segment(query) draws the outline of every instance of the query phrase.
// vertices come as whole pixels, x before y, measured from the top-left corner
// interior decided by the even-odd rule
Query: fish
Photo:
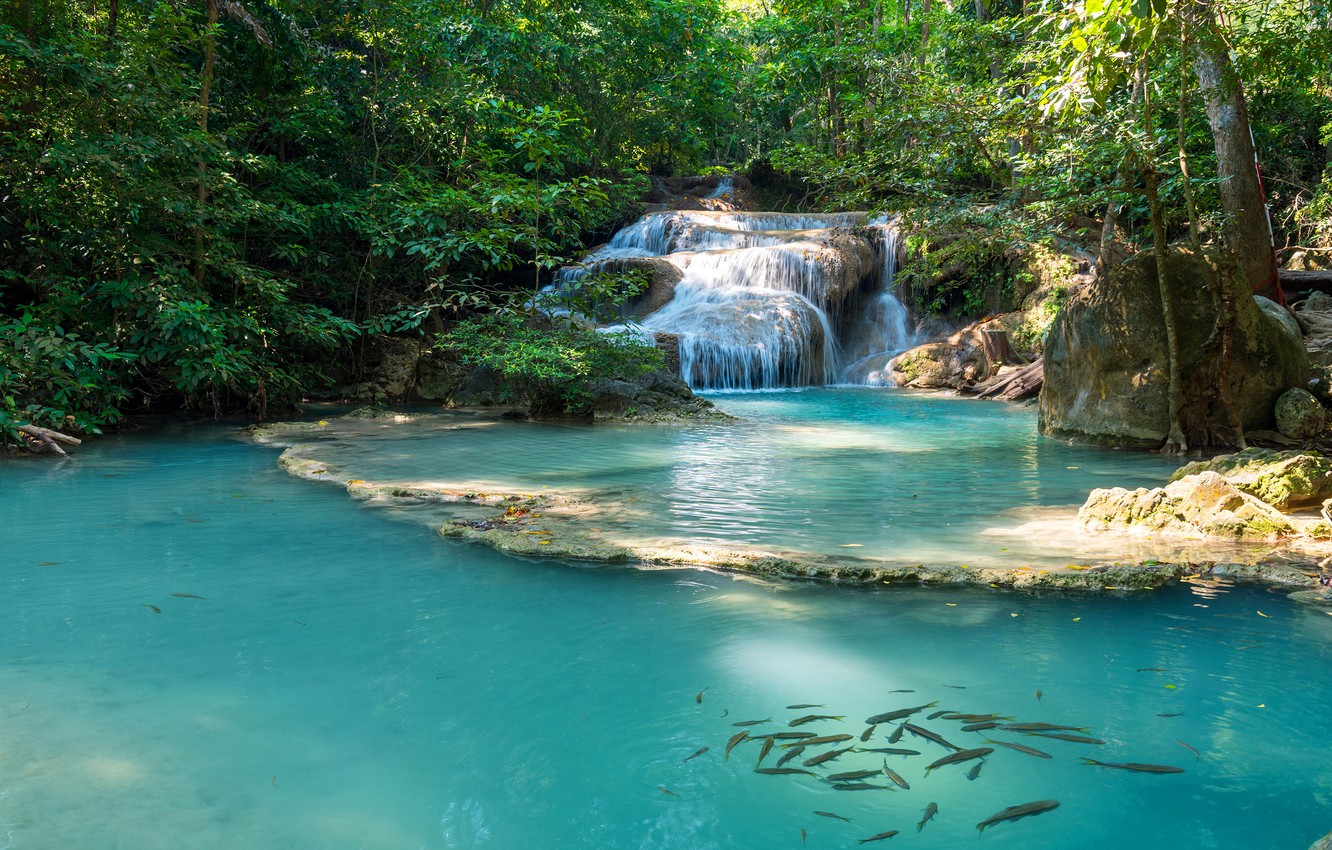
[[[916,736],[924,738],[940,745],[959,752],[962,748],[953,745],[945,740],[940,736],[928,730],[909,723],[903,723],[902,725]]]
[[[1063,740],[1072,742],[1102,745],[1106,743],[1105,741],[1091,737],[1052,732],[1048,733],[1032,732],[1025,733],[1036,737]]]
[[[956,685],[944,684],[943,687],[954,689],[966,689],[968,686],[960,686]]]
[[[1162,717],[1167,717],[1165,718],[1183,716],[1184,712],[1178,712],[1176,713],[1159,713],[1155,716]]]
[[[1085,733],[1089,731],[1089,727],[1075,727],[1064,725],[1059,725],[1040,722],[1031,722],[1029,723],[1012,723],[1003,725],[1000,728],[1006,731],[1019,731],[1026,732],[1039,731],[1043,732],[1048,731],[1068,731],[1081,732]]]
[[[663,786],[658,786],[658,790],[670,796],[679,797],[680,795],[668,789]]]
[[[938,718],[942,716],[952,714],[953,712],[946,710],[940,710],[934,712],[927,716],[927,720],[933,720]]]
[[[784,744],[782,748],[789,748],[797,746],[810,746],[824,744],[833,744],[851,740],[853,736],[846,734],[838,734],[816,737],[811,735],[791,744]]]
[[[897,790],[892,787],[865,783],[836,783],[832,785],[833,790],[846,791],[871,790]]]
[[[1053,800],[1040,800],[1009,807],[985,819],[976,826],[982,834],[986,827],[1007,820],[1014,820],[1050,811],[1060,806],[1060,802]]]
[[[870,725],[861,733],[859,740],[862,742],[867,742],[874,732],[876,728],[876,725]]]
[[[183,598],[197,599],[201,600],[205,600],[208,598],[201,596],[197,595],[188,593],[171,593],[170,595],[174,597]]]
[[[887,739],[889,743],[898,743],[902,736],[904,729],[900,723],[893,733]]]
[[[764,737],[771,737],[777,739],[789,740],[792,739],[798,740],[811,738],[815,737],[815,733],[809,732],[779,732],[775,733],[769,733]]]
[[[725,760],[728,760],[730,751],[737,745],[749,737],[747,732],[742,731],[732,736],[729,740],[725,750]]]
[[[819,765],[837,758],[849,751],[853,748],[847,748],[830,750],[815,756],[802,762],[803,766],[810,767]]]
[[[860,770],[830,775],[826,777],[829,781],[838,782],[852,781],[865,778],[872,776],[878,775],[883,771],[877,770]]]
[[[852,822],[850,818],[844,817],[831,812],[817,811],[812,812],[817,815],[829,818],[836,819],[849,823]]]
[[[1166,672],[1168,668],[1160,667],[1146,667],[1142,668],[1137,668],[1137,672]]]
[[[797,757],[805,750],[805,746],[797,746],[796,748],[791,750],[783,756],[777,763],[777,767],[781,767],[793,759]]]
[[[858,748],[858,752],[869,752],[882,753],[890,755],[901,755],[905,756],[920,755],[920,751],[902,748]]]
[[[1053,757],[1049,754],[1031,747],[1019,744],[1009,742],[992,740],[993,739],[985,739],[987,743],[1003,746],[1029,755],[1049,759]]]
[[[789,705],[785,708],[789,710],[798,710],[819,707],[826,707],[821,704],[798,704],[794,705]]]
[[[1035,696],[1039,704],[1040,703],[1043,695],[1042,691],[1038,688],[1035,692]]]
[[[897,689],[887,692],[889,693],[913,693],[916,691],[913,689]]]
[[[158,614],[162,614],[162,609],[158,606],[146,603],[142,603],[141,606],[150,609],[153,613]]]
[[[994,721],[985,721],[983,722],[971,724],[961,727],[962,731],[969,732],[980,731],[997,727],[999,724]]]
[[[885,758],[882,771],[892,782],[904,790],[910,790],[910,785],[901,775],[891,769],[888,765]]]
[[[818,776],[812,771],[804,770],[796,768],[756,768],[753,772],[766,775],[798,775]]]
[[[698,750],[691,755],[685,758],[683,761],[685,763],[708,752],[710,748],[708,746],[704,746]]]
[[[977,763],[967,772],[966,777],[969,781],[974,781],[980,774],[981,770],[985,763],[983,760],[975,762]]]
[[[774,745],[774,739],[770,737],[764,739],[764,743],[756,763],[756,767],[760,766],[764,759],[771,751]]]
[[[842,720],[845,716],[813,715],[806,715],[790,721],[789,726],[794,727],[821,720]]]
[[[900,709],[876,715],[866,719],[866,723],[872,725],[898,720],[909,716],[927,708],[935,707],[938,703],[937,700],[926,704],[914,707]]]
[[[995,714],[962,714],[954,712],[948,712],[943,715],[944,719],[960,721],[966,723],[982,722],[1007,720],[1012,721],[1011,717]]]
[[[930,771],[939,767],[983,757],[990,754],[994,751],[993,748],[985,747],[955,752],[941,758],[934,762],[926,768],[926,776]]]
[[[922,820],[918,824],[918,833],[923,830],[924,825],[933,818],[938,811],[938,807],[936,803],[930,802],[924,809]]]
[[[863,844],[881,840],[887,839],[899,834],[899,830],[890,830],[867,838],[859,840],[858,844]]]
[[[1084,765],[1092,765],[1141,772],[1164,774],[1184,773],[1184,769],[1172,766],[1136,763],[1106,763],[1083,757],[1082,761]]]
[[[703,700],[703,695],[705,691],[709,689],[710,686],[708,686],[696,693],[696,703],[701,704]]]
[[[807,831],[802,827],[800,831],[802,842],[802,847],[807,846]]]
[[[1200,760],[1201,754],[1197,749],[1183,741],[1176,739],[1177,744],[1195,754],[1195,761]]]
[[[724,709],[723,714],[719,716],[723,718],[729,715],[729,709]]]
[[[772,722],[772,717],[760,720],[751,720],[736,722],[730,725],[737,727],[745,727],[759,725],[770,722]]]

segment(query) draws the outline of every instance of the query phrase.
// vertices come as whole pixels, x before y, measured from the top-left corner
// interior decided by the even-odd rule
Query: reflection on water
[[[984,831],[985,847],[1300,848],[1331,828],[1332,779],[1318,707],[1332,701],[1332,618],[1322,608],[1291,605],[1281,592],[1209,581],[1138,597],[1039,595],[960,588],[853,590],[689,572],[650,572],[514,560],[485,549],[452,544],[277,470],[273,452],[203,431],[88,444],[72,463],[11,463],[0,467],[0,614],[7,626],[0,657],[0,834],[13,849],[318,848],[671,848],[800,847],[842,847],[891,828],[921,848],[974,846],[977,822],[1010,805],[1052,797],[1060,809]],[[974,782],[963,768],[923,769],[943,749],[907,738],[920,757],[892,757],[911,790],[842,792],[810,777],[753,774],[760,744],[745,742],[723,757],[736,721],[773,717],[772,728],[808,711],[846,717],[799,728],[859,735],[869,715],[933,701],[952,710],[1087,727],[1105,746],[1039,740],[1051,760],[997,750]],[[1178,765],[1185,774],[1159,776],[1085,767],[1081,758]],[[983,735],[922,716],[919,724],[971,746],[983,746]],[[882,766],[882,755],[848,752],[821,773]],[[913,827],[930,801],[940,811],[918,836]],[[889,726],[865,746],[885,747]]]

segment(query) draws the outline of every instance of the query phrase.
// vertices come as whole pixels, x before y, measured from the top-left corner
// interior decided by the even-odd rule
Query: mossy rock
[[[1270,505],[1239,489],[1214,471],[1207,470],[1183,477],[1162,488],[1129,490],[1122,488],[1093,490],[1078,514],[1078,522],[1092,530],[1124,530],[1137,535],[1254,542],[1273,541],[1295,536],[1299,532],[1282,513]]]
[[[1279,451],[1261,448],[1248,448],[1241,452],[1219,456],[1210,460],[1191,463],[1178,470],[1171,478],[1171,482],[1206,471],[1216,472],[1238,489],[1255,497],[1280,510],[1287,510],[1318,505],[1332,496],[1332,461],[1316,451]]]

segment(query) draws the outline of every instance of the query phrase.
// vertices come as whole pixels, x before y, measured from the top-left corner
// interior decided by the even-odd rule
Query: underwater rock
[[[1280,511],[1228,482],[1218,473],[1209,470],[1172,482],[1163,488],[1127,490],[1123,488],[1094,489],[1078,513],[1078,522],[1086,528],[1096,530],[1120,529],[1142,536],[1154,535],[1238,541],[1272,541],[1296,535],[1298,531]]]
[[[1326,410],[1314,396],[1305,389],[1293,388],[1284,393],[1278,398],[1275,408],[1277,431],[1294,440],[1313,440],[1326,430],[1327,424]]]
[[[1168,357],[1155,258],[1145,251],[1069,297],[1051,326],[1045,350],[1045,383],[1040,399],[1040,427],[1045,434],[1101,444],[1148,448],[1164,444],[1168,430]],[[1206,426],[1216,384],[1224,384],[1245,430],[1272,428],[1275,400],[1289,388],[1303,386],[1307,379],[1307,356],[1302,339],[1277,315],[1283,308],[1259,305],[1265,299],[1241,299],[1236,305],[1236,334],[1227,373],[1219,376],[1212,335],[1217,316],[1210,291],[1219,272],[1212,259],[1188,248],[1173,245],[1166,260],[1177,329],[1185,400],[1181,418],[1196,428]]]
[[[1331,833],[1316,841],[1310,846],[1309,850],[1332,850],[1332,833]]]
[[[1315,451],[1280,451],[1252,447],[1242,451],[1188,464],[1176,471],[1170,480],[1174,481],[1206,471],[1216,472],[1237,488],[1280,510],[1320,505],[1325,499],[1332,498],[1332,460]]]

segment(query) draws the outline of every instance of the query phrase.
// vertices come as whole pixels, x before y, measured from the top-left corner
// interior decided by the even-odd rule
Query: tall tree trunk
[[[1177,120],[1177,136],[1178,158],[1185,198],[1191,244],[1196,250],[1201,244],[1195,192],[1190,177],[1186,147],[1187,135],[1187,100],[1189,76],[1187,67],[1189,42],[1185,17],[1180,15],[1180,85]]]
[[[219,18],[219,0],[207,0],[207,26],[204,43],[204,58],[201,76],[198,123],[202,136],[202,142],[206,143],[209,129],[209,115],[211,92],[214,76],[216,45],[216,29]],[[205,210],[208,198],[206,153],[201,152],[197,164],[197,217],[194,233],[194,277],[197,285],[202,286],[205,278],[206,264],[206,230],[204,222]]]
[[[1224,215],[1223,228],[1227,250],[1236,256],[1238,273],[1230,283],[1246,295],[1253,293],[1278,298],[1278,287],[1269,220],[1257,171],[1255,154],[1242,84],[1232,64],[1212,7],[1204,0],[1194,0],[1185,7],[1195,35],[1191,60],[1204,100],[1218,163],[1218,190]]]

